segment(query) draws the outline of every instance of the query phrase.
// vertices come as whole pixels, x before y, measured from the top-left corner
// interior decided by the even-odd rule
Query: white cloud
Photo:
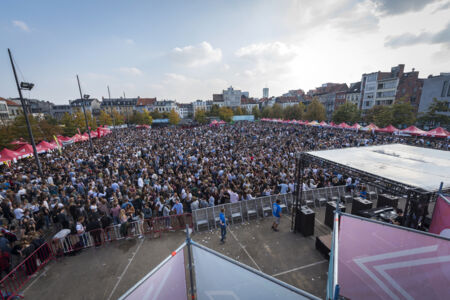
[[[30,32],[31,31],[27,24],[24,22],[19,20],[15,20],[11,22],[14,24],[12,25],[26,32]]]
[[[119,68],[119,71],[125,74],[130,75],[139,76],[143,74],[143,72],[139,69],[135,67],[123,67]]]
[[[211,44],[205,41],[195,46],[189,45],[182,48],[177,47],[172,50],[170,54],[171,59],[175,62],[179,64],[191,67],[203,66],[208,64],[221,61],[222,57],[222,52],[220,48],[213,48]]]

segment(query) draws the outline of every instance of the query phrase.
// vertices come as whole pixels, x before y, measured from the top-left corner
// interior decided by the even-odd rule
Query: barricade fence
[[[170,215],[166,217],[158,217],[119,224],[107,227],[103,229],[97,229],[81,234],[70,234],[62,239],[53,240],[52,244],[53,250],[56,256],[60,256],[77,252],[83,249],[93,247],[98,247],[108,242],[140,236],[144,236],[152,238],[159,238],[163,232],[181,230],[185,229],[187,224],[191,228],[193,228],[193,222],[192,215],[187,213],[180,215]]]
[[[201,208],[193,211],[192,215],[196,230],[199,231],[201,227],[207,227],[207,229],[216,228],[219,222],[219,215],[222,208],[224,209],[226,218],[233,224],[236,219],[249,220],[254,217],[270,217],[272,214],[272,205],[278,198],[281,202],[280,206],[283,210],[288,211],[294,207],[295,201],[295,197],[294,193],[286,193],[260,197],[248,200],[243,200],[236,203],[229,203],[205,208]],[[339,199],[344,202],[350,203],[355,195],[359,195],[360,187],[334,186],[308,190],[302,192],[302,201],[298,205],[305,205],[315,208],[325,205],[329,201],[335,201]],[[367,189],[368,197],[375,197],[378,193],[377,189],[369,184],[363,184]]]
[[[46,265],[50,260],[54,259],[54,255],[51,248],[48,243],[44,243],[39,247],[30,255],[24,260],[20,263],[11,271],[0,281],[0,291],[1,289],[0,299],[3,300],[9,299],[13,296],[17,294],[24,285],[29,281],[32,276]]]

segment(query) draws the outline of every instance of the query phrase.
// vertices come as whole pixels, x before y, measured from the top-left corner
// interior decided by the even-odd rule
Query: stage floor
[[[164,234],[160,239],[136,239],[117,241],[96,249],[88,249],[73,257],[65,257],[56,262],[51,263],[31,281],[24,290],[25,299],[116,299],[131,287],[153,268],[157,265],[185,240],[185,235],[182,231]],[[227,241],[223,246],[219,242],[220,234],[218,230],[207,231],[193,234],[192,239],[197,242],[239,261],[317,296],[324,298],[326,294],[326,285],[328,262],[315,248],[315,236],[304,238],[301,234],[294,234],[289,231],[291,223],[290,216],[284,216],[281,222],[280,232],[272,232],[271,227],[271,218],[261,219],[229,226]],[[330,230],[322,224],[323,220],[324,208],[317,211],[315,229],[315,235],[329,234]]]

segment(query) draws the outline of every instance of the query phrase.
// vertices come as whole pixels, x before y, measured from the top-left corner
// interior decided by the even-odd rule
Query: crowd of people
[[[125,236],[130,222],[174,214],[178,215],[200,208],[231,202],[243,201],[257,197],[281,193],[293,192],[295,187],[295,154],[302,151],[364,146],[391,143],[403,143],[448,150],[449,140],[431,140],[373,133],[259,122],[255,123],[245,122],[215,127],[203,126],[186,129],[171,127],[151,129],[120,129],[107,136],[93,140],[94,152],[90,149],[88,141],[65,146],[61,153],[57,151],[40,155],[43,176],[39,176],[33,158],[25,159],[0,167],[1,229],[0,233],[1,271],[6,272],[10,269],[9,256],[25,257],[42,244],[44,233],[48,230],[70,229],[75,234],[121,224],[121,231]],[[357,179],[350,179],[340,174],[331,173],[311,165],[305,174],[303,190],[335,185],[353,185]]]

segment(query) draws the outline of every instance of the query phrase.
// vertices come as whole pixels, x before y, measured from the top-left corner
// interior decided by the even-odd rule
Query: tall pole
[[[78,75],[76,75],[79,89],[80,94],[80,98],[82,102],[82,106],[84,114],[85,120],[86,129],[88,133],[90,146],[91,152],[94,152],[91,135],[90,133],[90,129],[88,125],[88,122],[85,108],[85,104],[84,102],[85,100],[82,94],[80,83]]]
[[[186,241],[188,252],[188,260],[189,272],[190,280],[191,298],[193,300],[195,300],[195,295],[193,277],[192,266],[191,249],[192,245],[191,244],[191,240],[189,230],[189,226],[190,225],[186,224]]]
[[[107,87],[108,91],[108,95],[110,103],[111,110],[111,114],[113,119],[113,129],[115,129],[115,117],[113,111],[113,107],[110,94],[110,90],[109,85]]]
[[[38,172],[41,177],[43,177],[43,174],[41,164],[38,155],[32,131],[28,117],[26,106],[22,94],[17,75],[11,52],[9,48],[8,47],[8,52],[16,83],[21,103],[23,111],[27,126],[28,134],[29,134],[32,146],[36,164],[37,164]]]

